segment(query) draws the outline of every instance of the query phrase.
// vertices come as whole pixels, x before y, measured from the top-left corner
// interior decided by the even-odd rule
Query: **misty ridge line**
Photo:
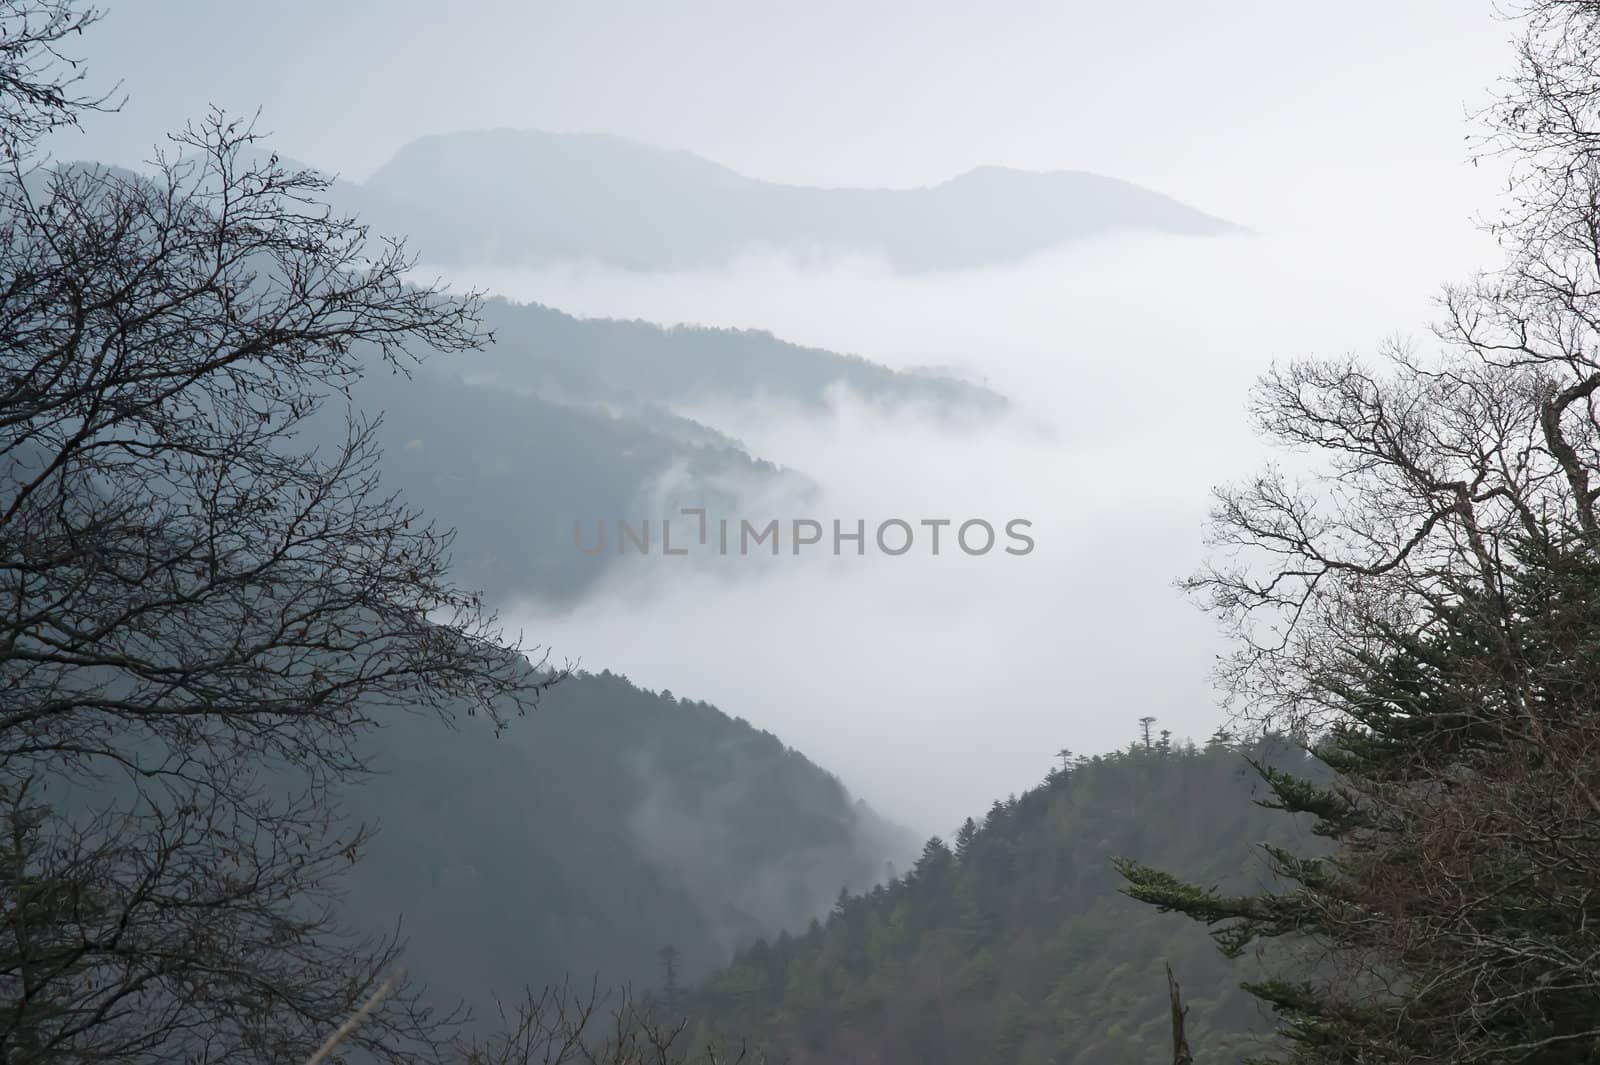
[[[954,373],[927,368],[895,368],[855,353],[789,341],[767,329],[740,328],[678,322],[669,326],[637,316],[613,314],[574,314],[534,299],[515,299],[499,293],[485,303],[484,312],[496,335],[496,345],[474,357],[471,369],[462,374],[469,383],[506,384],[550,397],[587,401],[644,401],[667,405],[717,396],[740,400],[770,396],[792,398],[809,410],[837,405],[831,389],[844,386],[868,400],[886,399],[900,406],[914,399],[940,409],[970,408],[975,414],[998,414],[1010,408],[1009,398]]]
[[[729,264],[743,253],[771,249],[813,260],[840,251],[881,254],[895,272],[916,274],[1005,264],[1091,237],[1138,231],[1200,237],[1247,233],[1248,229],[1153,190],[1119,179],[1081,170],[1031,171],[985,164],[931,185],[905,188],[815,187],[760,180],[686,151],[666,149],[606,134],[500,129],[433,134],[410,141],[362,182],[335,179],[329,197],[384,232],[403,233],[423,259],[438,266],[531,266],[562,262],[591,262],[639,272],[677,271]]]
[[[655,153],[661,160],[675,164],[680,172],[719,178],[727,183],[748,182],[774,188],[815,192],[866,193],[908,193],[933,191],[987,174],[1081,177],[1138,187],[1131,183],[1094,171],[1071,167],[1029,168],[998,164],[976,164],[946,177],[912,183],[843,182],[823,184],[766,178],[725,164],[693,150],[669,147],[655,142],[597,130],[557,130],[531,126],[501,126],[448,130],[418,135],[399,147],[389,160],[372,170],[365,179],[339,178],[351,184],[381,184],[388,170],[409,151],[427,149],[438,144],[477,139],[547,140],[602,151]],[[1230,222],[1224,222],[1231,231],[1249,232],[1249,228]],[[1178,203],[1175,198],[1155,193]]]
[[[941,541],[941,532],[955,525],[954,542],[966,557],[984,557],[994,551],[999,539],[995,525],[983,518],[970,518],[957,525],[952,518],[922,518],[913,522],[899,517],[879,520],[869,540],[866,519],[854,519],[854,531],[846,531],[846,521],[832,518],[831,555],[841,558],[846,543],[854,544],[856,557],[864,557],[870,541],[884,557],[903,557],[922,544],[914,526],[928,530],[926,554],[938,557],[951,541]],[[659,540],[652,540],[652,519],[617,519],[613,524],[601,519],[594,520],[594,543],[585,544],[585,521],[573,521],[573,545],[581,554],[593,556],[607,552],[607,529],[615,528],[615,555],[626,555],[632,550],[641,555],[652,555],[652,543],[659,543],[659,555],[683,557],[695,553],[692,546],[709,547],[709,524],[705,508],[682,508],[679,513],[697,517],[693,540],[672,545],[672,518],[659,519]],[[770,519],[758,526],[747,519],[716,518],[716,555],[730,556],[730,528],[737,555],[748,556],[765,547],[774,558],[780,554],[783,527],[789,529],[790,554],[798,558],[803,549],[825,544],[824,525],[814,518]],[[1011,518],[1003,524],[1005,536],[1011,543],[1003,548],[1005,555],[1026,556],[1034,551],[1037,542],[1025,531],[1033,527],[1031,519]],[[973,530],[981,530],[981,541]]]

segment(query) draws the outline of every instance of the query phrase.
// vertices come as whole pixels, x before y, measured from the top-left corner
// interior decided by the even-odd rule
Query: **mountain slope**
[[[353,869],[351,894],[364,921],[381,929],[403,914],[409,971],[436,989],[441,1000],[461,996],[483,1007],[493,991],[506,997],[565,978],[609,984],[654,982],[660,947],[677,947],[681,972],[696,979],[727,960],[735,947],[820,915],[843,884],[860,890],[883,878],[884,862],[915,852],[912,838],[851,799],[839,781],[772,736],[701,702],[645,691],[607,672],[571,676],[549,689],[534,712],[513,722],[499,739],[475,720],[450,730],[431,718],[400,717],[370,740],[378,776],[347,796],[348,813],[381,827],[367,854]]]
[[[867,400],[885,404],[920,404],[940,413],[992,415],[1005,410],[1007,400],[984,387],[929,373],[896,371],[863,358],[790,343],[762,331],[679,326],[668,328],[642,321],[578,318],[539,304],[518,304],[495,298],[484,305],[484,323],[495,332],[496,343],[488,350],[463,359],[460,372],[472,380],[485,379],[556,398],[613,403],[672,405],[708,399],[747,401],[761,398],[818,409],[828,402],[828,388],[841,385]]]
[[[898,372],[860,358],[790,344],[762,332],[655,326],[646,322],[575,318],[546,307],[493,300],[485,305],[484,323],[496,336],[489,349],[428,362],[411,379],[376,364],[351,392],[356,407],[379,420],[384,484],[457,533],[452,552],[454,574],[464,585],[491,590],[502,606],[523,595],[569,601],[617,566],[655,562],[609,549],[591,554],[579,549],[577,528],[591,545],[596,523],[659,521],[687,506],[711,513],[739,513],[742,498],[788,499],[801,506],[816,488],[803,472],[779,468],[716,429],[678,414],[673,407],[708,400],[767,401],[823,417],[836,384],[881,405],[915,405],[938,416],[987,418],[1004,413],[1007,401],[987,389],[941,376]],[[329,443],[343,426],[328,424]]]
[[[1194,882],[1234,887],[1257,883],[1266,873],[1250,855],[1258,842],[1289,843],[1287,818],[1252,805],[1255,776],[1236,750],[1216,741],[1204,750],[1158,745],[1076,763],[1020,797],[996,804],[981,825],[968,821],[952,846],[933,839],[906,877],[864,895],[841,897],[827,920],[804,933],[755,944],[694,994],[689,1011],[698,1018],[698,1038],[751,1036],[777,1060],[803,1065],[854,1061],[882,1065],[1110,1065],[1167,1060],[1170,1038],[1163,962],[1172,963],[1190,1003],[1189,1036],[1199,1063],[1236,1061],[1272,1027],[1237,985],[1252,963],[1224,963],[1202,929],[1177,916],[1164,916],[1121,895],[1112,857],[1149,862]],[[1303,762],[1297,751],[1276,742],[1250,752],[1275,762]]]
[[[997,167],[982,167],[932,187],[912,189],[819,189],[754,180],[686,152],[665,150],[608,136],[505,129],[426,136],[405,146],[355,191],[364,215],[389,230],[410,233],[426,262],[530,266],[559,261],[592,260],[632,269],[669,270],[724,265],[743,252],[772,250],[795,254],[852,252],[884,255],[895,268],[907,272],[969,268],[1008,262],[1067,243],[1109,233],[1139,231],[1206,236],[1238,230],[1233,225],[1155,192],[1112,178],[1080,171],[1029,172]]]
[[[655,563],[656,558],[579,550],[577,528],[592,542],[595,522],[658,520],[684,506],[704,507],[713,512],[734,512],[744,491],[804,499],[813,487],[807,478],[759,459],[712,429],[657,409],[620,412],[589,405],[557,402],[484,383],[472,384],[430,365],[408,378],[377,366],[351,390],[356,409],[377,422],[376,435],[383,452],[382,484],[456,535],[451,551],[453,576],[460,584],[489,591],[498,607],[529,596],[564,602],[583,593],[615,565]],[[344,430],[331,408],[320,430],[329,446]]]

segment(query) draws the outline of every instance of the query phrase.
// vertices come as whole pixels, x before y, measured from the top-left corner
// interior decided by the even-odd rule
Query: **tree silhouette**
[[[1266,374],[1250,406],[1261,429],[1288,449],[1320,455],[1316,479],[1298,483],[1277,467],[1219,491],[1211,538],[1228,549],[1189,582],[1237,641],[1220,678],[1254,721],[1292,731],[1335,779],[1322,784],[1281,768],[1259,766],[1272,808],[1308,815],[1317,834],[1339,845],[1331,857],[1269,847],[1274,889],[1235,896],[1142,864],[1122,864],[1129,895],[1205,923],[1230,957],[1274,938],[1304,944],[1318,961],[1249,985],[1283,1020],[1288,1062],[1425,1061],[1568,1064],[1600,1057],[1600,943],[1593,898],[1600,871],[1600,406],[1600,5],[1542,0],[1523,6],[1517,61],[1484,145],[1512,162],[1509,204],[1493,227],[1507,258],[1501,270],[1446,291],[1441,350],[1426,356],[1394,346],[1380,368],[1350,358],[1299,361]]]
[[[13,0],[0,6],[0,138],[9,160],[0,167],[0,739],[0,1055],[6,1062],[304,1061],[391,974],[398,941],[353,935],[337,918],[339,875],[360,852],[369,830],[340,819],[336,789],[364,774],[357,739],[392,713],[482,714],[496,727],[528,704],[541,681],[522,654],[502,644],[492,613],[445,578],[449,537],[381,489],[372,425],[346,402],[347,388],[365,372],[398,372],[430,350],[459,351],[483,344],[474,301],[408,283],[404,250],[317,206],[327,180],[254,157],[251,129],[218,113],[175,136],[149,177],[41,161],[38,138],[103,99],[77,90],[80,71],[59,50],[96,16],[66,0]],[[430,1041],[438,1022],[397,986],[349,1038],[356,1048],[393,1060]],[[299,435],[315,424],[332,443],[314,450]]]

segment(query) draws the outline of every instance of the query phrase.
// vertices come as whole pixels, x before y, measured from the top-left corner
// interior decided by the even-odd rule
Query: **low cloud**
[[[1127,744],[1144,714],[1183,737],[1204,738],[1222,721],[1208,673],[1221,644],[1211,623],[1172,587],[1203,558],[1202,527],[1213,483],[1251,472],[1264,454],[1243,420],[1247,387],[1274,358],[1367,351],[1399,329],[1423,333],[1439,282],[1456,278],[1484,247],[1459,233],[1399,257],[1349,234],[1194,239],[1129,239],[1087,244],[1007,269],[905,278],[866,258],[806,264],[754,257],[727,271],[649,276],[579,266],[533,274],[456,271],[458,280],[581,314],[769,329],[787,339],[855,353],[899,367],[942,366],[1006,393],[1016,408],[1002,420],[949,419],[921,409],[886,409],[840,392],[827,416],[773,404],[706,404],[679,410],[742,439],[756,454],[802,472],[818,486],[809,498],[750,499],[729,519],[863,521],[942,519],[1029,520],[1036,547],[1027,555],[910,552],[900,557],[819,551],[757,558],[633,558],[571,610],[518,602],[507,613],[533,637],[593,668],[613,668],[641,684],[709,700],[798,746],[879,809],[922,831],[942,833],[1043,776],[1062,747],[1090,753]],[[670,514],[595,515],[599,518],[662,519]]]

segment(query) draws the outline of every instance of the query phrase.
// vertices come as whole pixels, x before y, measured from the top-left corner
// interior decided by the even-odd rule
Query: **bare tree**
[[[1481,150],[1513,162],[1513,197],[1492,226],[1508,256],[1504,268],[1444,291],[1438,349],[1426,354],[1392,343],[1375,363],[1359,359],[1303,360],[1271,370],[1258,384],[1249,410],[1257,428],[1291,454],[1316,456],[1316,469],[1297,477],[1278,464],[1218,492],[1211,528],[1214,562],[1184,583],[1233,631],[1239,648],[1222,672],[1241,709],[1268,724],[1303,726],[1343,709],[1326,697],[1344,668],[1402,638],[1427,631],[1442,611],[1473,595],[1482,610],[1503,602],[1510,545],[1530,539],[1600,548],[1600,429],[1594,398],[1600,386],[1600,144],[1598,137],[1600,6],[1586,0],[1543,0],[1528,7],[1518,70],[1505,97],[1485,113],[1492,124]],[[1526,726],[1537,736],[1538,718],[1526,715]],[[1514,672],[1503,679],[1515,699]]]
[[[1269,851],[1283,891],[1233,898],[1125,862],[1131,895],[1212,924],[1230,954],[1263,936],[1307,937],[1317,963],[1295,975],[1251,988],[1284,1016],[1290,1060],[1309,1062],[1579,1062],[1600,1053],[1600,937],[1594,885],[1600,882],[1600,291],[1600,4],[1590,0],[1536,0],[1523,8],[1517,68],[1484,116],[1491,125],[1478,150],[1511,166],[1510,200],[1492,225],[1505,254],[1504,267],[1445,291],[1437,348],[1424,353],[1393,344],[1379,360],[1306,360],[1272,370],[1257,386],[1253,419],[1305,474],[1277,466],[1219,492],[1212,527],[1216,561],[1186,583],[1230,627],[1238,646],[1222,675],[1242,714],[1256,723],[1321,734],[1315,751],[1337,775],[1329,787],[1263,768],[1278,806],[1315,817],[1318,831],[1340,845],[1329,859]]]
[[[76,125],[81,112],[113,109],[113,92],[94,93],[84,89],[85,75],[80,62],[66,51],[73,39],[102,18],[103,12],[74,0],[0,0],[0,153],[13,163],[32,154],[42,136],[62,127]]]
[[[0,1058],[7,1062],[303,1061],[391,970],[397,939],[356,936],[341,923],[338,874],[358,855],[367,830],[339,818],[337,788],[362,776],[361,735],[393,712],[483,713],[495,727],[525,707],[546,677],[504,641],[491,613],[446,578],[449,539],[380,487],[372,424],[350,407],[347,388],[361,373],[403,369],[427,350],[458,351],[483,344],[474,301],[408,284],[406,253],[320,205],[325,179],[254,158],[252,130],[218,113],[178,135],[147,178],[91,167],[42,167],[38,139],[104,99],[78,91],[78,70],[57,48],[97,16],[65,0],[11,0],[0,5],[0,136],[11,159],[0,176]],[[351,1046],[392,1058],[433,1041],[434,1019],[404,987],[384,998],[349,1039]],[[309,424],[342,426],[331,445],[311,449],[303,433]]]
[[[625,990],[602,995],[595,986],[580,994],[569,987],[549,988],[537,995],[529,992],[513,1010],[501,1009],[502,1032],[490,1040],[474,1040],[460,1044],[460,1060],[466,1065],[738,1065],[759,1065],[765,1058],[751,1054],[747,1044],[726,1050],[713,1044],[702,1047],[688,1047],[688,1022],[680,1019],[662,1020]]]

